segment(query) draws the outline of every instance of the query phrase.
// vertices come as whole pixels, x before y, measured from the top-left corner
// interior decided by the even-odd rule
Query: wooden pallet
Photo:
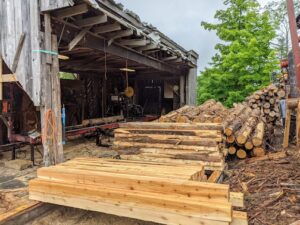
[[[203,172],[203,168],[192,165],[178,166],[177,164],[163,163],[141,162],[122,160],[111,160],[87,158],[80,158],[52,167],[39,169],[37,173],[38,178],[29,182],[29,193],[30,199],[61,205],[95,211],[165,224],[172,224],[177,225],[182,224],[197,225],[195,224],[213,225],[246,224],[244,218],[243,223],[235,222],[241,220],[241,214],[236,218],[237,213],[232,210],[231,196],[227,185],[194,181],[200,179]]]

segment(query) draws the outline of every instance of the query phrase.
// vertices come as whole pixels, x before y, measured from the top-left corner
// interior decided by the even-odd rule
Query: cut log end
[[[234,146],[232,146],[228,148],[228,153],[231,155],[235,155],[237,150],[236,149]]]
[[[255,147],[253,151],[253,155],[256,157],[260,157],[265,156],[266,152],[265,154],[265,149],[261,147]]]
[[[247,154],[245,150],[241,149],[239,149],[236,154],[239,159],[243,159],[247,158]]]

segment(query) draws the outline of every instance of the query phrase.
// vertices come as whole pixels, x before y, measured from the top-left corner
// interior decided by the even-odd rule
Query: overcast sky
[[[215,11],[224,7],[222,4],[223,0],[116,0],[124,5],[125,8],[129,9],[139,15],[142,21],[152,24],[169,37],[188,50],[194,49],[199,55],[199,69],[202,70],[207,66],[214,53],[214,47],[218,40],[214,32],[210,32],[203,29],[200,25],[202,21],[213,22]],[[264,5],[271,0],[257,0],[263,5]]]

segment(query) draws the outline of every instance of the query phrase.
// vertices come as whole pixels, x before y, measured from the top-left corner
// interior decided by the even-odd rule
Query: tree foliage
[[[267,4],[265,8],[269,13],[270,15],[271,20],[276,30],[276,37],[273,41],[273,46],[275,49],[277,53],[277,55],[279,59],[283,59],[287,58],[289,50],[290,50],[291,46],[290,34],[289,23],[286,0],[279,0],[281,1],[275,0],[277,1],[272,1]],[[299,2],[298,0],[294,0],[295,11],[296,15],[299,15],[300,11],[299,12],[300,6]]]
[[[200,104],[211,98],[218,100],[227,106],[232,106],[233,103],[243,101],[249,94],[262,87],[268,84],[272,71],[276,68],[277,62],[274,51],[270,46],[270,42],[275,36],[275,32],[267,12],[260,12],[258,3],[254,0],[224,0],[225,9],[217,11],[215,15],[218,23],[214,24],[205,22],[202,22],[202,26],[209,31],[215,31],[221,42],[214,47],[218,51],[213,57],[209,67],[204,70],[198,78],[198,103]]]

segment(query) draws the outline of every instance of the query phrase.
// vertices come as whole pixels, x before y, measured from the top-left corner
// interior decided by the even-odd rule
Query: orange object
[[[7,101],[3,101],[2,104],[2,112],[4,113],[8,113],[9,111],[9,102]]]

